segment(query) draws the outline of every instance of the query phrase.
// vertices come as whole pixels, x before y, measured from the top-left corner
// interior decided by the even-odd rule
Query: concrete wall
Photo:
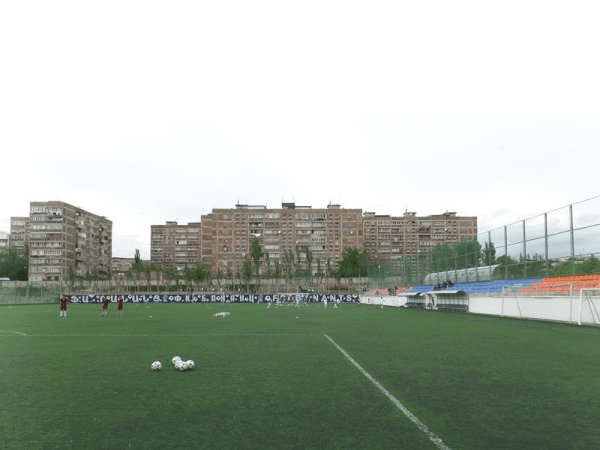
[[[584,301],[582,306],[578,295],[568,296],[530,296],[501,295],[497,296],[475,296],[469,297],[469,312],[471,313],[530,319],[555,321],[573,323],[578,323],[581,304],[581,318],[582,324],[600,324],[600,298],[589,299]],[[361,298],[361,303],[376,306],[384,306],[403,307],[410,297],[401,296],[374,296]]]

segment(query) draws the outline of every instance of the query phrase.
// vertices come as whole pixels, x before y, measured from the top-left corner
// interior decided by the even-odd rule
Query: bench
[[[466,304],[453,304],[439,303],[436,305],[438,310],[450,310],[466,312],[468,311],[468,305]]]
[[[423,308],[425,307],[425,303],[423,302],[418,302],[408,301],[410,302],[406,302],[405,305],[407,307],[419,308]]]

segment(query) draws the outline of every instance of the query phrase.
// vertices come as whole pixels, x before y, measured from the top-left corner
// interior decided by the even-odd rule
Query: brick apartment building
[[[251,258],[252,240],[257,239],[263,251],[262,259],[265,264],[282,263],[284,251],[291,251],[305,257],[305,249],[309,248],[313,258],[313,270],[315,271],[319,260],[323,269],[328,259],[333,263],[340,261],[343,250],[348,247],[362,247],[361,209],[342,209],[337,205],[330,205],[322,210],[290,203],[283,203],[282,208],[270,209],[264,206],[240,205],[230,209],[214,209],[210,214],[201,216],[201,222],[181,226],[175,222],[168,222],[164,225],[152,225],[151,230],[151,262],[160,267],[175,267],[180,271],[200,260],[209,266],[215,275],[219,270],[223,273],[237,273],[244,261]]]
[[[156,266],[162,268],[166,268],[173,267],[182,272],[186,267],[190,267],[200,260],[201,253],[200,244],[200,223],[190,223],[186,225],[180,225],[176,222],[172,221],[168,221],[165,225],[151,225],[151,263]]]
[[[332,204],[320,209],[288,203],[283,203],[281,208],[272,209],[262,206],[237,204],[235,208],[225,209],[213,209],[211,213],[201,217],[201,222],[182,225],[173,222],[151,226],[151,262],[160,267],[173,267],[182,270],[200,260],[210,267],[213,275],[219,272],[236,274],[245,260],[251,259],[252,240],[257,239],[263,251],[261,258],[263,271],[267,264],[283,263],[284,253],[290,251],[304,260],[306,247],[312,255],[312,270],[315,274],[319,264],[323,271],[328,260],[334,268],[346,248],[366,249],[375,259],[383,264],[431,250],[436,245],[443,242],[451,243],[466,239],[474,239],[477,234],[477,217],[459,217],[453,212],[423,217],[410,212],[398,217],[365,212],[360,209],[348,209]]]
[[[416,256],[420,253],[430,252],[432,248],[441,243],[455,243],[466,239],[471,240],[477,237],[477,217],[458,217],[455,212],[446,212],[442,214],[418,217],[415,212],[406,212],[401,216],[377,215],[373,213],[365,212],[363,217],[364,239],[364,247],[375,259],[383,264],[391,262],[396,262],[403,258]]]
[[[9,233],[1,231],[0,232],[0,247],[8,247],[9,243]]]
[[[79,208],[60,201],[30,202],[30,213],[28,217],[11,217],[10,245],[22,249],[29,245],[29,281],[63,281],[67,279],[71,269],[77,275],[81,276],[93,273],[103,276],[109,275],[111,270],[112,240],[112,222],[105,217],[96,215]]]
[[[202,261],[211,267],[213,271],[220,270],[225,273],[236,273],[245,259],[251,259],[251,247],[253,239],[257,239],[263,250],[263,267],[268,264],[282,263],[286,251],[298,256],[304,261],[307,247],[312,255],[312,272],[316,273],[319,263],[323,271],[328,260],[333,266],[341,259],[344,249],[351,247],[362,248],[362,209],[343,209],[338,205],[329,204],[327,208],[315,209],[309,206],[299,206],[294,203],[283,203],[281,208],[269,209],[263,206],[237,205],[235,209],[214,209],[211,214],[201,217],[201,243]]]

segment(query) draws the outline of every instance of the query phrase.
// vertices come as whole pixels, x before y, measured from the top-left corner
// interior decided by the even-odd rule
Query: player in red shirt
[[[117,317],[123,317],[123,304],[124,300],[122,295],[120,295],[118,301],[117,306],[118,314],[117,312]]]
[[[107,317],[107,310],[110,300],[108,296],[103,296],[102,299],[102,310],[101,317]]]
[[[66,318],[67,316],[67,308],[68,300],[66,296],[65,295],[61,295],[59,299],[60,305],[60,317]]]

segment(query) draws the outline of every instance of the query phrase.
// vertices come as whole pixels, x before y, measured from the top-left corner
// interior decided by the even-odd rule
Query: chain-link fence
[[[600,255],[600,195],[488,231],[479,233],[474,240],[438,245],[430,251],[422,251],[413,256],[407,256],[395,262],[372,267],[369,272],[368,285],[371,289],[423,284],[432,284],[430,274],[442,274],[439,279],[445,279],[448,273],[454,274],[454,279],[464,282],[494,279],[512,279],[600,273],[600,260],[595,256]],[[69,284],[0,282],[0,303],[37,302],[43,303],[56,302],[60,293],[105,292],[163,292],[187,290],[198,291],[215,289],[214,283],[210,286],[182,286],[177,284],[156,286],[140,281],[104,281]],[[298,286],[294,285],[289,288],[297,291]],[[220,292],[225,286],[217,286]]]
[[[73,283],[45,281],[39,282],[17,281],[0,281],[0,304],[39,303],[57,303],[61,294],[81,295],[118,294],[173,294],[177,295],[218,293],[235,294],[252,294],[295,293],[299,292],[310,293],[321,293],[358,292],[369,282],[366,278],[340,279],[321,279],[317,282],[306,284],[305,280],[299,280],[287,281],[282,279],[276,280],[263,280],[259,283],[252,282],[252,284],[220,282],[216,280],[202,284],[192,283],[181,280],[162,283],[155,281],[147,282],[143,280],[94,280],[78,281]]]
[[[431,250],[403,258],[396,262],[373,267],[369,273],[369,288],[422,284],[430,284],[431,277],[427,278],[428,274],[439,274],[439,279],[450,274],[463,282],[497,279],[512,279],[600,273],[600,222],[600,195],[488,231],[480,233],[475,240],[438,245]]]
[[[56,285],[31,284],[24,282],[0,282],[0,304],[43,303],[57,303],[60,295],[64,292],[63,287]]]

